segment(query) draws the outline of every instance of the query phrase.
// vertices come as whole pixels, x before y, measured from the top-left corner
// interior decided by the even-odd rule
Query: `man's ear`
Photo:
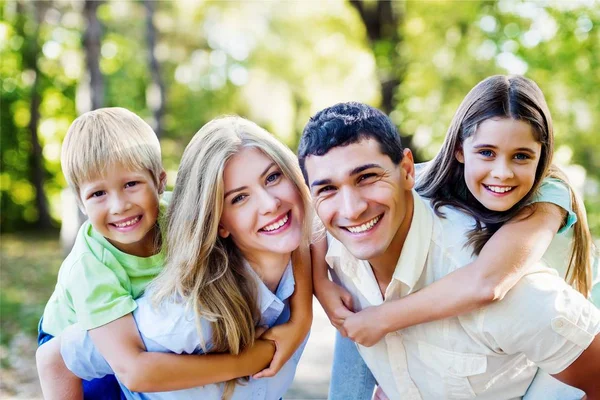
[[[225,239],[226,238],[230,235],[230,232],[220,224],[219,223],[218,230],[218,234],[221,238]]]
[[[159,176],[158,191],[159,194],[162,194],[165,190],[167,182],[167,176],[165,170],[162,170]]]
[[[403,176],[404,174],[406,185],[407,183],[406,190],[412,190],[415,184],[415,172],[414,159],[411,150],[406,147],[403,151],[403,157],[400,162],[400,166],[402,170]]]
[[[464,164],[464,153],[462,147],[457,150],[456,149],[455,156],[456,160],[460,163]]]

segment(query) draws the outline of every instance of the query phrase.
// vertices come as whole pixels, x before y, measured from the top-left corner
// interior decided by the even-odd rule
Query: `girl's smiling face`
[[[227,161],[223,175],[225,196],[218,234],[222,237],[231,237],[246,259],[260,259],[261,255],[290,253],[299,246],[302,238],[304,211],[301,197],[294,183],[284,175],[278,165],[261,151],[255,148],[249,147],[241,150]]]
[[[464,164],[464,179],[469,190],[478,201],[489,210],[496,211],[507,211],[528,194],[535,182],[536,171],[539,163],[541,151],[541,143],[535,139],[531,126],[526,122],[509,118],[496,118],[486,120],[479,125],[475,134],[465,140],[461,149],[456,154],[457,160]]]

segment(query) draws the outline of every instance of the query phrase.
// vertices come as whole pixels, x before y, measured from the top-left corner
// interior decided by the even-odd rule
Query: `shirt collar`
[[[433,232],[433,221],[434,223],[433,211],[425,204],[423,199],[413,190],[414,207],[413,216],[410,228],[406,238],[392,278],[401,282],[408,286],[410,294],[419,279],[425,266],[429,250]]]
[[[281,304],[293,294],[295,286],[295,282],[291,260],[287,265],[283,273],[275,293],[271,292],[251,266],[245,261],[246,267],[255,278],[257,282],[258,294],[260,301],[259,305],[261,314],[265,314],[268,309],[273,307],[277,304]],[[280,306],[276,306],[277,309],[281,308]]]

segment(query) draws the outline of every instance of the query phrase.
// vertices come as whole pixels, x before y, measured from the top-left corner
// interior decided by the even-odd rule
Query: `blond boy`
[[[164,191],[166,175],[162,166],[160,145],[154,130],[138,116],[123,108],[103,108],[83,114],[73,122],[64,140],[61,157],[62,170],[70,187],[74,192],[79,206],[88,219],[79,230],[74,246],[60,268],[55,289],[47,304],[39,326],[38,344],[42,346],[69,326],[78,322],[84,329],[91,330],[104,326],[132,312],[136,307],[135,299],[141,295],[147,285],[161,270],[163,261],[160,251],[160,234],[158,226],[159,209],[164,211],[165,205],[160,203],[159,197]],[[81,387],[78,380],[48,362],[42,351],[38,351],[38,369],[45,397],[61,397],[72,381],[75,385],[71,390]],[[84,382],[83,392],[104,393],[104,398],[113,398],[120,393],[117,381],[112,376],[101,382]]]

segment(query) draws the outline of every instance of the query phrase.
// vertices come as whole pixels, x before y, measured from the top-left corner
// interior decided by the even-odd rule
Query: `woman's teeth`
[[[359,226],[349,227],[345,228],[348,229],[350,232],[355,233],[359,233],[364,232],[370,229],[380,220],[381,216],[376,217],[370,221]]]
[[[289,218],[287,212],[284,217],[278,221],[263,228],[262,229],[263,231],[267,231],[267,232],[275,230],[279,228],[285,224],[288,220]]]

